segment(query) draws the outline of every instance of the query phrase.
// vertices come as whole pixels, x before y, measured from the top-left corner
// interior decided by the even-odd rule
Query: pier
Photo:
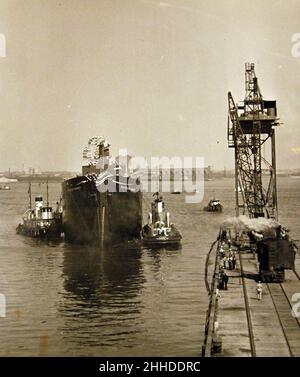
[[[292,313],[292,307],[296,304],[292,300],[293,295],[300,292],[300,255],[296,256],[294,270],[285,270],[285,281],[281,283],[263,283],[263,290],[262,299],[258,300],[256,292],[257,281],[259,280],[259,266],[256,256],[249,250],[238,251],[237,267],[233,270],[225,270],[229,278],[227,290],[218,290],[220,257],[219,252],[220,243],[216,243],[211,253],[215,255],[215,263],[211,276],[210,297],[205,329],[205,338],[202,350],[202,356],[207,357],[242,356],[249,357],[275,356],[290,357],[300,356],[300,318],[295,318]]]

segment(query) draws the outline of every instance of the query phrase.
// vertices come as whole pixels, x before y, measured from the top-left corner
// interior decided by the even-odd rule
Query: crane
[[[245,87],[246,91],[244,100],[241,105],[237,105],[234,100],[230,91],[228,94],[228,106],[229,110],[228,121],[228,146],[235,149],[235,180],[236,202],[236,216],[239,216],[241,212],[251,218],[255,218],[262,217],[278,219],[276,174],[275,128],[279,123],[277,116],[276,100],[264,100],[259,87],[255,71],[254,63],[245,63]]]

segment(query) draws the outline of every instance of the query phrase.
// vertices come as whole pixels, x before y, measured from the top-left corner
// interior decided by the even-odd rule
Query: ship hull
[[[157,248],[169,245],[174,246],[180,245],[181,243],[181,237],[150,237],[148,238],[143,238],[142,243],[144,246],[153,247]]]
[[[63,225],[66,241],[71,243],[90,244],[118,243],[139,237],[142,225],[142,192],[106,192],[100,193],[97,189],[95,181],[85,176],[80,176],[64,181],[62,185],[63,205]]]
[[[222,205],[211,206],[209,205],[205,207],[204,206],[204,211],[209,212],[222,212],[223,208]]]

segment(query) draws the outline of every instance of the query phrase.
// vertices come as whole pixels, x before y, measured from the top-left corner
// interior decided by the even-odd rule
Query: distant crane
[[[276,173],[275,130],[279,123],[277,116],[276,100],[264,100],[260,91],[253,63],[245,63],[245,84],[246,92],[244,100],[242,104],[237,107],[230,92],[228,94],[228,104],[229,108],[228,125],[228,146],[235,149],[235,179],[236,201],[236,216],[239,216],[241,212],[252,218],[262,217],[278,219]]]

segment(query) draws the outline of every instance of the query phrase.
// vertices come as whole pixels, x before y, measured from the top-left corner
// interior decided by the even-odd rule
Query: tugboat
[[[223,208],[223,207],[219,199],[216,199],[214,198],[210,200],[207,206],[204,207],[204,210],[208,212],[222,212]]]
[[[0,190],[10,190],[11,188],[7,185],[2,185],[1,187],[0,185]]]
[[[148,246],[155,247],[159,247],[169,245],[180,245],[182,237],[180,233],[172,223],[170,223],[170,213],[165,211],[165,205],[162,196],[158,192],[152,195],[157,197],[155,199],[151,204],[151,211],[148,215],[148,224],[144,225],[141,234],[142,244]]]
[[[31,199],[31,182],[29,185],[30,205],[28,210],[24,213],[22,221],[16,229],[17,234],[31,237],[47,239],[59,239],[61,236],[63,231],[62,226],[62,215],[58,201],[57,203],[57,208],[54,212],[51,206],[49,206],[48,197],[48,182],[47,185],[47,203],[44,207],[43,198],[41,195],[35,197],[35,203],[34,208],[32,208]]]

